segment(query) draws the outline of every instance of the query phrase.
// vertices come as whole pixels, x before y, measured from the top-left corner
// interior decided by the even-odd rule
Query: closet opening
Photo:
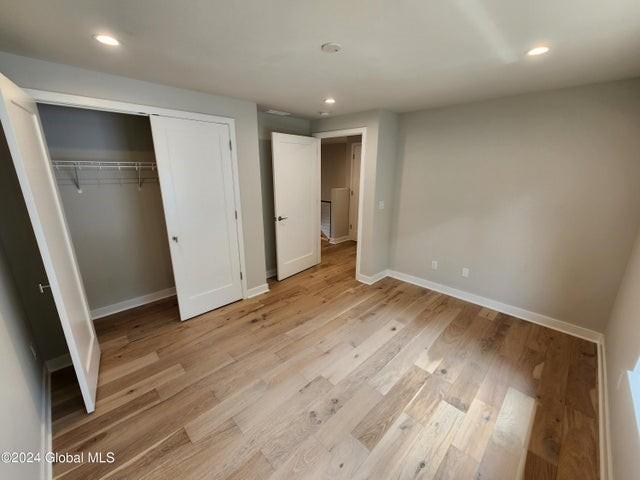
[[[131,322],[132,330],[139,326],[134,316],[152,314],[156,309],[129,310],[170,296],[159,308],[170,308],[172,320],[188,320],[247,296],[240,197],[234,121],[228,118],[38,91],[26,92],[0,75],[2,134],[0,145],[2,168],[0,256],[12,258],[11,268],[35,340],[31,346],[34,356],[46,362],[49,373],[73,364],[82,400],[88,413],[95,411],[102,342],[112,345],[108,333],[113,322]],[[136,340],[127,336],[114,339],[116,349]],[[109,321],[93,321],[110,315]]]
[[[176,294],[152,134],[149,117],[145,116],[46,104],[37,104],[59,193],[92,317],[94,320]]]

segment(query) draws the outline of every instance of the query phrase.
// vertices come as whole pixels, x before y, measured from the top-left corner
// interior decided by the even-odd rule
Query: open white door
[[[362,143],[352,144],[350,187],[349,218],[349,236],[352,241],[357,241],[358,221],[359,186],[360,180],[361,157]]]
[[[40,252],[82,394],[88,412],[94,412],[100,356],[100,349],[86,299],[83,285],[50,162],[35,101],[27,94],[0,73],[0,117]]]
[[[229,125],[202,121],[156,116],[151,116],[151,123],[157,163],[181,319],[185,320],[242,298],[242,287],[233,172],[230,147]]]
[[[320,263],[320,224],[321,220],[320,183],[320,139],[316,138],[278,133],[272,133],[272,151],[276,232],[277,278],[281,280]]]

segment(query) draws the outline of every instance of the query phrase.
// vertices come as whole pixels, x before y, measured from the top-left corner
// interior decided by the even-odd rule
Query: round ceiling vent
[[[335,53],[339,52],[342,48],[343,47],[339,44],[334,42],[329,42],[322,45],[321,48],[322,51],[328,53]]]

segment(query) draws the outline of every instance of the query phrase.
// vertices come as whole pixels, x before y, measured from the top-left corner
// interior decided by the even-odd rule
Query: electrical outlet
[[[433,270],[437,270],[438,268],[438,261],[436,260],[432,260],[431,265],[431,269]]]
[[[378,206],[379,210],[383,210],[385,208],[385,204],[383,200],[381,200],[378,202]]]
[[[37,360],[38,358],[37,350],[36,349],[32,342],[31,344],[30,342],[29,347],[34,358],[35,359]]]
[[[468,278],[470,273],[470,269],[466,267],[463,267],[461,273],[462,277]]]

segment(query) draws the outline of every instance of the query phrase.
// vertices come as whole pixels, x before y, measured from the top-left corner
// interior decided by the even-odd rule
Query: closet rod
[[[80,161],[58,160],[52,160],[51,163],[56,168],[85,169],[85,168],[96,169],[116,169],[120,170],[125,169],[130,169],[139,170],[146,169],[155,170],[157,167],[156,162],[130,162],[108,161]]]

